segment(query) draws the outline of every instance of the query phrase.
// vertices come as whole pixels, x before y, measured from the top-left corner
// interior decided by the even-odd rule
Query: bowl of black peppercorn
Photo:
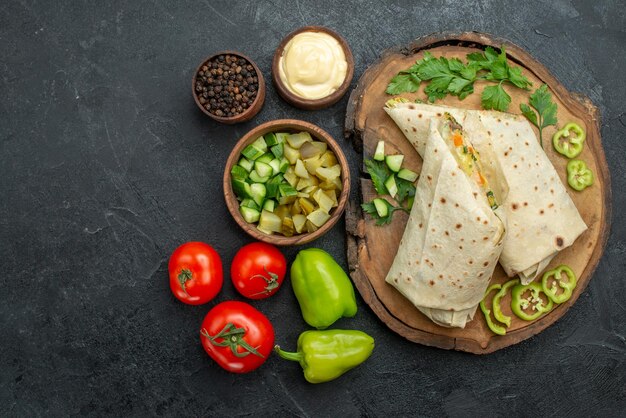
[[[194,74],[192,81],[192,93],[197,106],[208,116],[219,122],[227,124],[233,124],[246,121],[255,116],[262,108],[265,97],[265,83],[262,73],[254,62],[246,56],[238,52],[232,51],[223,51],[210,56],[200,64]]]

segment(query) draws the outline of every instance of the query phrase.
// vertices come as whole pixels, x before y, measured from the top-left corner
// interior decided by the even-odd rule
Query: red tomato
[[[228,371],[236,373],[246,373],[257,368],[265,362],[273,349],[275,336],[273,327],[267,317],[250,305],[244,302],[234,301],[227,301],[218,304],[208,312],[203,321],[200,332],[201,342],[207,354],[223,368]]]
[[[285,258],[281,252],[274,246],[263,242],[256,242],[244,246],[238,251],[233,260],[231,267],[231,278],[234,286],[242,296],[252,299],[259,299],[266,298],[277,292],[283,282],[287,267],[287,263]]]
[[[201,242],[189,242],[180,246],[175,250],[170,258],[168,266],[169,271],[170,285],[173,294],[182,302],[193,305],[197,305],[206,303],[215,297],[219,292],[223,283],[223,274],[222,263],[218,253],[209,245]]]

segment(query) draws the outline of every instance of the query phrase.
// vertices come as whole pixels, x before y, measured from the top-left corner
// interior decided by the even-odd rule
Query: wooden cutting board
[[[426,345],[481,354],[489,353],[517,343],[540,332],[560,318],[574,304],[589,282],[604,250],[610,229],[611,199],[610,178],[600,136],[598,111],[588,98],[566,90],[546,68],[525,51],[508,41],[476,32],[434,34],[417,39],[408,46],[385,51],[380,59],[367,69],[352,92],[348,104],[344,131],[364,158],[371,158],[378,140],[386,140],[386,153],[401,153],[405,155],[404,166],[419,173],[422,159],[383,109],[384,102],[395,96],[386,95],[385,90],[391,78],[401,70],[408,68],[428,50],[435,56],[456,57],[464,61],[467,54],[490,46],[498,48],[504,44],[511,65],[521,66],[524,74],[533,82],[533,91],[543,83],[547,84],[558,107],[559,128],[569,121],[575,121],[587,131],[584,152],[577,158],[584,159],[595,175],[594,185],[579,193],[567,186],[566,169],[567,159],[554,151],[550,141],[557,127],[544,128],[544,147],[589,229],[580,236],[572,246],[560,252],[550,264],[549,269],[561,264],[570,265],[578,277],[578,284],[570,300],[558,306],[546,315],[532,322],[523,321],[511,314],[509,295],[502,302],[504,313],[512,317],[513,321],[505,336],[494,335],[487,327],[479,308],[474,318],[464,329],[439,327],[423,315],[393,287],[385,282],[385,277],[393,261],[408,218],[407,214],[396,212],[390,225],[378,228],[369,216],[364,217],[359,204],[374,199],[375,192],[363,166],[358,180],[359,200],[350,204],[346,212],[347,246],[348,262],[352,279],[364,300],[389,328],[411,341]],[[481,109],[480,95],[487,82],[475,82],[475,93],[460,101],[452,95],[436,103],[462,108]],[[519,105],[528,101],[529,92],[507,86],[505,90],[513,97],[508,111],[520,114]],[[490,283],[504,283],[509,279],[498,264]],[[423,84],[418,92],[401,96],[426,101]]]

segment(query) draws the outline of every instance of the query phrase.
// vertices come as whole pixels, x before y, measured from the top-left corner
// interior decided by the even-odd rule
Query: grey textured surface
[[[301,1],[245,2],[209,1],[60,2],[4,0],[0,6],[0,263],[0,416],[222,416],[226,415],[329,416],[466,416],[471,415],[624,416],[626,408],[626,176],[626,79],[626,5],[623,0],[523,2],[480,1],[368,2]],[[207,310],[217,302],[238,297],[228,279],[228,267],[238,247],[250,241],[230,217],[222,198],[221,178],[226,158],[237,138],[260,122],[287,116],[312,121],[341,139],[346,98],[332,108],[316,112],[298,111],[279,99],[270,84],[264,109],[253,121],[237,126],[219,126],[197,110],[190,94],[191,72],[205,56],[222,49],[238,49],[255,59],[268,79],[273,50],[285,34],[305,24],[323,24],[340,32],[350,42],[356,63],[355,80],[384,49],[439,30],[479,30],[507,38],[525,48],[548,67],[567,88],[588,95],[601,111],[603,140],[613,181],[613,225],[607,249],[587,290],[563,318],[538,336],[508,349],[482,357],[424,347],[408,342],[388,330],[360,299],[357,318],[338,322],[337,327],[361,329],[376,337],[377,347],[369,362],[332,383],[307,385],[298,366],[272,356],[262,368],[248,375],[227,374],[206,356],[198,340],[198,327]],[[183,306],[169,292],[166,260],[175,247],[188,239],[210,242],[224,259],[227,281],[217,300],[202,307]],[[271,299],[252,303],[274,322],[278,343],[291,348],[305,326],[289,285]],[[345,268],[344,224],[340,223],[315,245],[330,251]],[[348,143],[342,143],[354,168],[359,159]],[[291,261],[299,248],[284,250]]]

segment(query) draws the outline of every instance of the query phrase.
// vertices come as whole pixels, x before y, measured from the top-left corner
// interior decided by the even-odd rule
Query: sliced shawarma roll
[[[447,113],[432,120],[424,150],[424,161],[421,174],[417,184],[416,196],[402,240],[386,281],[396,288],[422,312],[437,324],[450,327],[464,327],[467,321],[472,319],[478,305],[482,299],[502,249],[505,232],[502,210],[498,208],[498,201],[503,198],[507,188],[499,183],[490,184],[486,178],[488,172],[500,170],[496,165],[484,164],[459,124]],[[491,172],[491,178],[503,178]]]
[[[490,153],[502,168],[501,174],[510,188],[507,198],[503,201],[507,222],[507,235],[500,260],[501,265],[510,277],[518,275],[524,284],[533,280],[543,271],[558,252],[570,246],[587,228],[554,167],[541,147],[531,125],[523,116],[499,112],[458,109],[445,106],[406,102],[401,100],[390,100],[385,109],[417,151],[423,156],[427,141],[430,120],[448,112],[454,116],[472,138],[473,144],[481,154]],[[494,180],[487,175],[489,182]]]

